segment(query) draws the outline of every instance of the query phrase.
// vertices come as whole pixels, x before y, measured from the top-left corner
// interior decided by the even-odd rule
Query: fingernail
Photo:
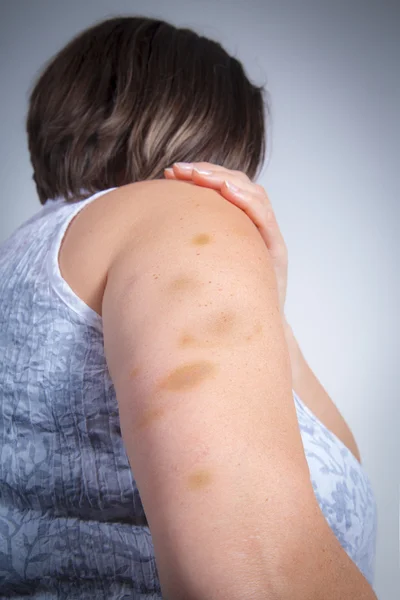
[[[168,172],[170,174],[174,174],[174,172],[172,168],[166,168],[165,167],[164,172]]]
[[[195,168],[193,170],[202,175],[212,175],[212,171],[203,169]]]
[[[182,170],[189,172],[190,170],[190,173],[193,169],[193,165],[191,163],[177,162],[173,164]]]
[[[239,188],[233,184],[227,181],[224,182],[226,186],[230,191],[234,192],[238,192],[239,190]]]

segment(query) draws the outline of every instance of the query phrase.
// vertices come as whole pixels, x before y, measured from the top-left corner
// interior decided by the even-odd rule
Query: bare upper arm
[[[257,585],[267,585],[282,556],[298,541],[297,524],[315,516],[315,503],[301,441],[292,395],[290,364],[279,313],[276,285],[268,252],[254,224],[243,212],[213,191],[184,185],[155,186],[150,206],[110,266],[102,307],[106,359],[118,399],[123,438],[152,533],[161,581],[168,590],[180,586],[205,596],[218,583],[246,588],[253,579],[256,598]],[[199,580],[199,573],[207,574],[207,581]]]

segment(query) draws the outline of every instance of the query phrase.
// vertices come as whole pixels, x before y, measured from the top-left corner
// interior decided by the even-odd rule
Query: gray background
[[[272,0],[197,2],[186,0],[157,1],[101,0],[94,1],[0,0],[0,79],[1,127],[0,150],[0,241],[4,240],[16,227],[40,209],[33,183],[24,129],[28,91],[40,66],[78,31],[107,16],[123,13],[160,17],[175,24],[190,27],[221,42],[242,61],[254,83],[266,82],[272,97],[272,121],[268,160],[259,182],[265,186],[269,194],[289,250],[289,277],[287,315],[309,364],[348,421],[358,442],[364,465],[371,478],[377,499],[379,524],[375,588],[380,600],[397,600],[400,596],[399,549],[399,514],[400,400],[395,372],[399,367],[399,282],[395,265],[399,257],[398,227],[400,220],[397,179],[399,174],[400,106],[400,5],[395,2],[359,0],[304,1]]]

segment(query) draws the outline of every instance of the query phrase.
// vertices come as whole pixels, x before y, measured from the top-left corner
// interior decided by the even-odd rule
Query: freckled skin
[[[181,347],[186,347],[195,345],[200,346],[209,345],[208,336],[214,336],[218,338],[226,336],[233,330],[236,319],[234,311],[227,311],[212,318],[211,322],[206,326],[204,331],[206,338],[201,341],[201,340],[195,337],[192,333],[186,332],[182,333],[178,342]]]
[[[175,291],[182,291],[189,290],[189,291],[197,286],[199,282],[198,282],[193,278],[186,276],[181,276],[183,277],[176,278],[171,281],[168,287],[168,291],[174,292]],[[206,233],[202,233],[194,236],[191,241],[191,244],[195,246],[204,246],[212,242],[212,236]]]
[[[207,328],[207,330],[210,334],[218,336],[222,336],[226,335],[231,332],[236,320],[235,311],[226,311],[226,312],[214,318],[213,320]]]
[[[255,338],[256,338],[262,333],[263,329],[262,325],[260,322],[255,325],[255,326],[252,334],[251,334],[245,337],[246,341],[250,341]]]
[[[167,292],[174,292],[189,291],[195,288],[199,284],[196,280],[190,277],[186,276],[180,276],[182,277],[175,278],[168,284]]]
[[[224,315],[217,317],[205,331],[206,334],[214,335],[217,338],[225,336],[231,332],[234,326],[234,314],[224,313]],[[186,330],[183,331],[178,340],[178,344],[180,348],[195,347],[202,348],[217,345],[222,342],[218,339],[215,339],[213,344],[208,335],[205,337],[201,338]],[[243,339],[248,343],[259,336],[263,330],[262,324],[259,322],[254,325],[252,333],[244,336]],[[238,340],[234,342],[237,344]],[[226,339],[229,341],[229,337]]]
[[[149,403],[138,418],[136,431],[146,429],[168,417],[184,400],[184,392],[194,390],[213,377],[218,370],[218,365],[212,361],[206,360],[195,360],[180,365],[174,368],[161,379],[156,387],[156,391],[178,392],[161,404],[156,405]],[[239,333],[242,319],[241,314],[231,310],[226,311],[212,314],[208,312],[206,322],[199,332],[182,331],[177,343],[181,348],[196,347],[203,348],[211,345],[232,342],[236,344],[243,340],[248,343],[263,330],[261,322],[255,323],[250,335],[233,335]],[[187,489],[194,492],[203,492],[215,482],[215,473],[210,469],[198,466],[185,477]],[[170,280],[167,289],[167,293],[195,292],[198,288],[206,284],[189,275],[182,274]],[[195,246],[204,246],[212,242],[212,237],[203,233],[193,237],[191,243]],[[209,449],[200,445],[195,462],[202,462],[209,453]],[[135,366],[130,372],[131,379],[137,377],[141,370],[140,366]],[[257,546],[257,542],[249,541],[248,545],[250,549]],[[154,278],[158,279],[159,275],[154,273]]]
[[[213,361],[199,360],[191,363],[184,364],[176,368],[164,377],[158,385],[158,390],[179,391],[190,390],[200,385],[214,374],[217,368]],[[179,347],[202,347],[210,345],[208,337],[218,338],[214,341],[218,343],[220,338],[228,337],[233,332],[235,325],[238,320],[235,311],[226,311],[209,319],[204,331],[205,336],[198,337],[187,331],[183,331],[178,341]],[[188,275],[182,275],[171,280],[167,288],[167,292],[193,291],[203,283]],[[153,407],[143,413],[138,428],[146,427],[166,414],[165,407]],[[195,246],[204,246],[212,242],[212,235],[201,233],[192,237],[191,244]],[[243,336],[244,341],[250,341],[256,335],[262,331],[262,325],[258,324],[250,335]],[[134,367],[129,374],[131,378],[136,377],[140,371],[140,367]],[[198,482],[203,481],[202,477],[198,476],[193,485],[203,485]],[[158,279],[159,275],[153,274],[154,279]]]

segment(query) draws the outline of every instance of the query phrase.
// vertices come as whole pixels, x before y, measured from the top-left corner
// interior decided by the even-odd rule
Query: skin
[[[271,566],[269,574],[265,572],[266,560],[252,561],[251,557],[264,557],[268,542],[264,545],[262,533],[259,538],[255,536],[241,540],[240,551],[241,561],[234,562],[235,558],[232,554],[231,564],[241,565],[243,555],[252,572],[245,571],[246,585],[239,592],[240,576],[235,580],[236,597],[247,597],[248,582],[255,581],[263,582],[257,589],[259,599],[264,598],[267,590],[267,595],[282,598],[295,597],[299,599],[320,598],[335,600],[339,598],[350,598],[362,600],[376,598],[372,590],[333,534],[315,501],[312,488],[303,486],[293,475],[289,479],[291,487],[291,501],[287,506],[279,495],[279,510],[277,510],[277,498],[270,494],[264,498],[264,489],[256,495],[257,481],[241,492],[249,506],[256,496],[260,506],[268,501],[268,509],[265,514],[274,515],[274,511],[283,517],[277,530],[279,539],[286,535],[290,543],[269,544],[275,559],[275,567]],[[171,425],[178,404],[187,399],[185,391],[191,392],[218,371],[218,363],[214,361],[217,353],[209,354],[205,352],[201,361],[184,356],[177,364],[170,364],[168,372],[163,371],[155,381],[155,388],[173,392],[169,394],[158,394],[157,402],[148,402],[153,409],[145,414],[140,410],[141,426],[147,426],[152,423],[160,426],[159,418],[166,418]],[[192,494],[205,500],[210,493],[210,487],[218,486],[224,477],[225,460],[220,466],[215,459],[214,464],[210,464],[206,444],[202,444],[197,452],[195,435],[186,441],[196,449],[190,464],[185,463],[185,473],[178,473],[178,486],[190,492],[190,497],[194,500]],[[186,326],[180,325],[178,318],[176,330],[176,342],[197,343],[200,335],[203,344],[210,339],[224,339],[224,322],[223,315],[215,315],[215,319],[208,318],[207,328],[220,322],[213,333],[205,336],[200,324]],[[192,273],[175,273],[170,284],[170,293],[183,289],[192,295],[196,295],[199,283],[203,285],[208,282],[197,282]],[[194,237],[187,239],[189,245],[206,242],[207,231],[199,231]],[[168,554],[164,543],[164,553],[159,555],[165,561],[159,563],[168,583]],[[240,449],[235,455],[236,441],[231,447],[232,459],[237,462],[238,472],[242,468],[240,464],[241,456]],[[232,315],[230,336],[237,335],[234,328],[240,324],[239,314]],[[295,527],[286,527],[289,519],[300,514]],[[254,419],[248,432],[255,434],[258,429],[258,420]],[[132,376],[137,375],[139,369],[146,366],[138,364],[131,367]],[[285,447],[284,430],[276,441],[281,444],[281,448]],[[149,507],[152,503],[157,515],[156,499],[153,494],[149,499]],[[198,246],[192,252],[194,256],[198,251],[207,253],[207,243],[203,249]],[[174,589],[171,583],[171,596],[177,596],[175,589],[179,590],[179,580]],[[271,473],[280,458],[278,452],[274,458]],[[162,402],[162,397],[167,396],[168,414]],[[275,557],[278,545],[283,550],[279,559]],[[200,545],[207,545],[208,534],[201,540]],[[216,582],[223,573],[223,568],[214,577]],[[194,552],[199,544],[192,538]],[[261,206],[260,195],[257,195],[257,207]],[[190,545],[187,540],[181,542],[184,547]],[[221,188],[228,190],[226,184],[220,183]],[[280,420],[279,407],[277,411],[276,420]],[[264,459],[264,450],[260,455],[260,461]],[[158,460],[158,469],[162,461],[162,455]],[[299,547],[303,559],[299,561]],[[136,436],[128,436],[137,442]],[[223,555],[229,548],[223,547]],[[225,597],[233,597],[230,591]],[[298,449],[301,445],[301,440],[298,440]],[[304,538],[308,542],[304,548]],[[274,589],[269,594],[269,586]],[[196,566],[196,559],[191,562]],[[274,527],[274,519],[270,524]],[[256,328],[259,324],[252,323]],[[326,414],[326,404],[323,410]],[[260,221],[259,228],[263,228]],[[162,543],[160,535],[160,548]],[[181,555],[183,561],[184,551]]]
[[[270,253],[277,281],[281,313],[284,318],[284,306],[286,297],[288,268],[288,254],[286,245],[275,216],[269,197],[263,187],[251,181],[245,173],[205,162],[195,163],[176,163],[170,168],[164,169],[164,174],[167,179],[172,179],[186,181],[205,187],[218,190],[222,196],[243,210],[250,218],[258,229]]]
[[[287,248],[278,224],[269,198],[263,187],[251,181],[244,173],[205,162],[194,163],[174,163],[171,168],[165,169],[165,178],[170,179],[181,180],[218,190],[223,197],[243,210],[257,227],[269,251],[272,260],[277,282],[280,310],[292,368],[292,387],[299,396],[306,400],[307,405],[318,418],[339,437],[357,460],[361,463],[361,456],[353,434],[336,406],[308,364],[294,335],[293,331],[286,318],[284,310],[287,286],[288,262]],[[182,346],[200,343],[191,332],[185,332],[179,340]],[[210,243],[205,232],[193,238],[193,243],[203,245]],[[180,286],[191,285],[190,281],[183,278],[176,285]],[[258,324],[252,335],[256,335],[263,326]],[[251,336],[245,339],[251,340]]]

